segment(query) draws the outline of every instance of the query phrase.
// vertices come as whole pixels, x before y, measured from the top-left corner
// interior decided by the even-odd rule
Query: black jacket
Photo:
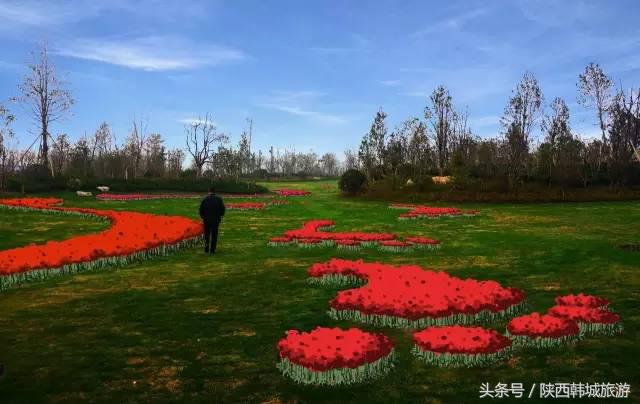
[[[213,194],[209,195],[202,200],[199,210],[200,217],[207,222],[220,222],[225,213],[225,207],[222,198]]]

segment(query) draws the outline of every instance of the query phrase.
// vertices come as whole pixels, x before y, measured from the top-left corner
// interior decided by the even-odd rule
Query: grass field
[[[640,253],[620,250],[618,244],[640,242],[640,202],[518,205],[463,205],[481,210],[480,216],[420,221],[397,221],[399,211],[390,209],[386,203],[339,197],[334,182],[311,182],[286,185],[313,191],[312,197],[289,198],[289,205],[272,207],[265,211],[229,211],[221,227],[219,253],[211,258],[196,248],[130,266],[33,283],[0,293],[0,361],[5,367],[5,375],[0,378],[0,403],[77,402],[396,402],[459,403],[478,402],[481,383],[524,383],[525,387],[542,382],[630,382],[632,401],[639,402],[640,318]],[[573,346],[552,350],[525,350],[506,363],[479,369],[444,369],[425,366],[410,355],[411,333],[405,330],[376,328],[332,320],[325,314],[335,290],[307,286],[306,268],[314,262],[325,261],[334,256],[392,263],[412,263],[444,270],[456,276],[490,279],[525,290],[534,311],[546,311],[557,295],[582,292],[608,297],[624,321],[624,334],[612,337],[591,337]],[[388,376],[370,384],[346,388],[314,388],[298,386],[283,378],[276,368],[276,343],[288,329],[310,330],[316,326],[337,326],[383,331],[397,342],[399,358],[396,369]],[[396,254],[367,249],[355,253],[331,249],[268,248],[266,240],[315,217],[337,220],[336,231],[392,231],[402,236],[419,235],[440,239],[443,244],[440,250]],[[32,213],[16,213],[0,209],[0,249],[4,249],[104,229],[105,223],[80,218]],[[85,206],[197,217],[198,200],[173,200],[106,202],[80,199],[71,194],[61,194],[67,206]],[[505,324],[493,324],[503,332]]]

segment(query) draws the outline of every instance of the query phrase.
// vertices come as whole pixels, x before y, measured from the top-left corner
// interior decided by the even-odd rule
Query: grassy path
[[[637,402],[640,379],[637,370],[640,335],[640,253],[618,250],[617,244],[640,241],[640,206],[637,202],[530,205],[468,205],[481,210],[480,217],[401,222],[396,219],[400,211],[388,209],[386,204],[339,197],[332,182],[314,182],[286,185],[312,190],[311,197],[289,198],[290,204],[255,212],[229,211],[221,227],[220,252],[213,259],[194,249],[128,267],[30,284],[0,294],[0,360],[7,370],[0,380],[0,402],[258,402],[434,402],[455,403],[480,402],[478,391],[481,383],[599,382],[628,382]],[[457,276],[490,279],[526,290],[534,310],[545,311],[559,294],[583,292],[609,297],[624,320],[625,334],[611,338],[592,338],[561,350],[524,352],[508,362],[491,368],[446,370],[424,366],[410,356],[411,334],[403,330],[382,330],[398,343],[399,367],[386,378],[369,385],[337,389],[323,389],[295,386],[280,376],[275,366],[277,358],[275,344],[288,328],[308,330],[316,326],[361,326],[354,323],[332,321],[325,313],[336,290],[309,287],[306,283],[306,267],[334,256],[415,264],[442,269]],[[314,217],[337,220],[336,230],[391,231],[403,236],[420,235],[437,238],[443,241],[442,249],[401,255],[366,249],[354,254],[333,249],[268,248],[265,241]],[[28,213],[19,217],[0,209],[0,230],[6,234],[18,219],[22,234],[2,238],[0,249],[54,238],[97,230],[102,224],[79,219]],[[197,200],[165,200],[122,202],[100,202],[63,194],[67,205],[129,210],[197,217]]]

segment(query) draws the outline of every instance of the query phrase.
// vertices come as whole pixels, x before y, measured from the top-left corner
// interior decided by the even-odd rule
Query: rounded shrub
[[[346,193],[355,194],[362,192],[365,188],[367,184],[367,177],[360,171],[356,169],[350,169],[341,175],[338,185],[340,190]]]

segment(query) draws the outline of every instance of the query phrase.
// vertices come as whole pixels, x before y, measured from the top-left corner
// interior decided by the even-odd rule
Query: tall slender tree
[[[66,87],[66,83],[59,78],[54,65],[49,58],[47,45],[43,44],[38,53],[32,53],[34,60],[28,67],[28,71],[19,87],[21,95],[12,99],[24,105],[32,120],[37,124],[40,134],[40,160],[45,167],[49,166],[48,154],[49,150],[48,141],[50,137],[49,128],[51,124],[65,117],[74,103],[74,99],[71,93]]]

